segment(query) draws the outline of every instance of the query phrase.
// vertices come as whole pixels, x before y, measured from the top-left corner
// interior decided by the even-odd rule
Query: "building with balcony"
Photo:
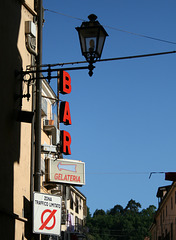
[[[41,146],[42,156],[41,161],[43,175],[42,179],[41,192],[58,196],[62,197],[62,205],[61,228],[61,232],[62,234],[61,239],[66,240],[80,239],[84,239],[86,231],[85,222],[87,214],[86,197],[75,187],[71,185],[67,184],[60,184],[59,181],[54,183],[47,181],[47,175],[48,173],[47,168],[47,164],[48,160],[58,159],[60,155],[58,151],[60,140],[60,132],[58,128],[59,125],[56,113],[52,113],[52,105],[57,103],[57,97],[52,89],[46,80],[43,80],[42,85],[42,125]],[[48,236],[42,236],[42,239],[48,239]],[[54,237],[52,239],[58,239],[60,238]]]
[[[176,240],[176,182],[173,182],[171,185],[159,187],[157,192],[158,204],[158,208],[152,225],[150,230],[151,234],[151,240]]]

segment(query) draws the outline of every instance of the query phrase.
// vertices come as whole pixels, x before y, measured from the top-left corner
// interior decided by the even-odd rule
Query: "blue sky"
[[[175,171],[176,158],[176,54],[128,60],[102,62],[95,63],[94,75],[90,78],[87,70],[70,71],[72,82],[72,93],[60,98],[69,102],[72,120],[72,126],[60,125],[61,130],[67,130],[72,136],[71,155],[66,157],[70,159],[81,160],[86,163],[86,185],[79,189],[87,198],[87,204],[92,214],[97,209],[107,210],[118,204],[125,207],[130,199],[140,202],[143,209],[153,204],[157,206],[156,192],[159,186],[171,184],[171,182],[164,180],[164,174],[155,174],[149,179],[150,172],[160,172]],[[176,50],[176,44],[153,40],[138,35],[144,35],[176,43],[176,30],[175,26],[176,18],[175,10],[176,4],[175,0],[146,0],[104,0],[100,1],[66,0],[62,1],[54,0],[43,0],[44,8],[50,10],[44,13],[45,21],[43,31],[43,63],[55,63],[84,61],[80,48],[77,32],[74,28],[81,25],[81,19],[87,20],[87,16],[92,13],[96,14],[100,23],[104,26],[109,35],[105,43],[102,59]],[[51,86],[56,90],[56,81],[52,79]]]

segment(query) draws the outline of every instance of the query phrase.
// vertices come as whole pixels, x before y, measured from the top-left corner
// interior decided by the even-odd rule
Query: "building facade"
[[[59,124],[58,121],[57,114],[52,112],[52,106],[54,103],[57,107],[57,97],[50,86],[46,80],[43,80],[42,85],[42,133],[41,137],[42,141],[41,145],[42,157],[41,159],[42,163],[42,170],[43,174],[41,188],[41,192],[58,196],[62,197],[62,205],[61,228],[61,232],[62,234],[61,239],[66,240],[79,239],[77,238],[81,236],[83,240],[86,233],[85,222],[87,214],[86,197],[75,187],[71,185],[67,184],[60,184],[56,182],[54,183],[47,180],[48,179],[47,175],[48,173],[47,168],[48,160],[54,160],[63,156],[58,153],[58,149],[60,138],[60,132],[58,128]],[[48,239],[48,236],[43,236],[43,239]],[[54,240],[58,237],[53,237]]]
[[[151,239],[154,240],[176,240],[176,184],[174,181],[172,184],[167,186],[159,187],[157,192],[158,202],[159,206],[154,219],[154,222],[151,227],[150,231],[152,236]]]
[[[0,35],[1,53],[0,76],[2,89],[0,97],[1,110],[0,127],[1,132],[0,149],[0,167],[1,171],[0,178],[0,185],[2,192],[0,199],[0,233],[1,239],[17,240],[22,239],[34,239],[34,235],[32,232],[32,206],[34,185],[35,143],[35,136],[34,132],[35,124],[35,81],[31,81],[28,85],[30,78],[35,78],[35,74],[22,78],[20,71],[28,69],[29,66],[34,66],[36,62],[37,50],[37,0],[7,0],[1,2],[0,15]],[[52,106],[56,101],[56,95],[47,82],[43,79],[42,86],[41,137],[41,174],[42,172],[40,192],[62,196],[62,203],[63,207],[62,216],[62,239],[71,239],[71,235],[63,233],[69,231],[80,233],[80,225],[84,226],[86,211],[86,198],[74,187],[69,185],[51,184],[46,184],[45,160],[49,157],[57,156],[57,146],[59,139],[59,131],[57,127],[56,118],[52,112]],[[73,196],[73,207],[70,211],[70,196]],[[43,146],[49,147],[50,151],[45,153]],[[40,238],[52,239],[52,236],[43,236]]]
[[[0,33],[1,37],[0,41],[2,49],[1,53],[0,76],[2,87],[2,93],[0,97],[2,116],[0,119],[1,130],[0,159],[0,167],[1,171],[0,178],[0,185],[1,189],[4,189],[0,201],[0,235],[2,239],[24,239],[28,238],[28,234],[27,225],[30,225],[30,221],[28,221],[30,213],[30,206],[31,198],[30,193],[31,171],[31,124],[23,121],[26,113],[27,114],[32,112],[32,98],[30,98],[28,102],[27,98],[21,98],[21,95],[27,93],[27,85],[23,82],[21,80],[19,72],[27,66],[32,64],[35,58],[36,50],[36,38],[37,32],[35,20],[37,15],[33,0],[22,1],[14,0],[1,1],[0,28]],[[27,31],[26,24],[27,22],[31,22],[34,28],[31,34]],[[33,52],[29,52],[27,45],[32,38],[33,42]],[[30,94],[32,93],[32,89],[30,86]]]

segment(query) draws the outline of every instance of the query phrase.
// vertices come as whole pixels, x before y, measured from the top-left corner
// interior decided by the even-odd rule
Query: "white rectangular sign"
[[[51,182],[64,183],[70,184],[73,185],[85,185],[85,163],[81,161],[76,160],[64,159],[60,159],[54,160],[50,159],[48,162],[48,177],[47,181]]]
[[[60,236],[61,232],[61,204],[62,202],[61,197],[52,195],[34,192],[33,205],[33,232],[36,233],[41,234],[56,235]]]

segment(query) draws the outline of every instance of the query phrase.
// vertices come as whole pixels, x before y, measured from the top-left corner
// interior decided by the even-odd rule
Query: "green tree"
[[[105,211],[101,209],[96,209],[92,217],[88,208],[87,225],[89,229],[88,238],[90,240],[135,240],[143,239],[147,236],[149,236],[148,230],[153,220],[154,215],[156,210],[156,207],[152,205],[145,209],[140,210],[141,204],[132,199],[131,199],[125,208],[118,204],[109,210]]]
[[[128,203],[125,209],[125,211],[130,210],[132,212],[138,212],[139,210],[140,207],[141,209],[141,204],[132,199],[128,202]]]
[[[106,214],[104,210],[100,209],[101,210],[96,209],[93,215],[93,217],[100,215],[103,216]]]
[[[111,215],[122,214],[124,213],[124,210],[122,206],[117,204],[117,206],[116,204],[113,208],[112,207],[108,213],[109,214]]]

